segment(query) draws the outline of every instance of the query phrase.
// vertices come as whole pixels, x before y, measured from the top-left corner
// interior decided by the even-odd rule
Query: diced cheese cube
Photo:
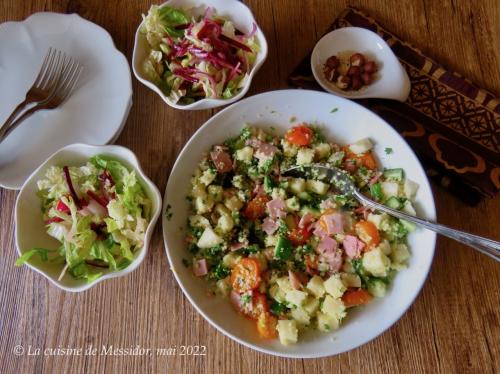
[[[218,280],[216,284],[217,291],[221,294],[221,295],[226,296],[228,295],[231,289],[231,287],[229,281],[229,277],[226,277],[226,278]]]
[[[223,187],[218,185],[209,185],[207,188],[209,194],[215,202],[219,202],[222,201],[223,197]]]
[[[285,299],[287,302],[298,307],[301,306],[306,299],[307,297],[307,293],[302,291],[297,290],[293,290],[286,292]]]
[[[281,289],[286,293],[295,289],[292,287],[288,276],[284,276],[276,279],[276,282],[280,288]]]
[[[405,178],[405,181],[403,187],[404,192],[405,196],[409,199],[413,199],[415,196],[418,190],[419,186],[417,183],[407,178]]]
[[[293,319],[297,321],[298,325],[302,326],[306,326],[309,325],[310,321],[310,317],[308,313],[302,308],[301,307],[297,307],[297,308],[292,309],[290,314]]]
[[[321,308],[322,312],[333,317],[338,321],[345,317],[346,313],[345,310],[345,306],[341,299],[336,299],[329,295],[326,295]]]
[[[366,153],[368,151],[372,149],[373,145],[371,141],[367,138],[364,138],[350,145],[349,144],[349,148],[353,153],[358,154]]]
[[[267,269],[267,260],[265,256],[262,252],[256,252],[258,253],[253,253],[249,254],[249,257],[254,259],[259,263],[260,269],[261,272],[265,272]]]
[[[229,232],[233,229],[234,225],[234,221],[230,215],[225,214],[220,216],[218,221],[217,223],[217,227],[221,232],[225,233]]]
[[[195,227],[203,227],[201,228],[211,227],[210,223],[208,219],[200,215],[193,215],[189,217],[189,222],[190,226]]]
[[[334,274],[328,279],[323,283],[326,292],[335,298],[340,298],[346,290],[346,288],[339,276],[338,274]]]
[[[319,306],[319,299],[316,298],[312,296],[309,296],[303,304],[303,308],[307,313],[311,315],[315,313]]]
[[[353,288],[357,288],[361,287],[361,279],[358,274],[348,273],[341,273],[340,277],[342,281],[346,288],[353,287]]]
[[[379,244],[378,247],[382,252],[383,254],[388,255],[391,253],[391,246],[388,240],[387,239],[383,239]]]
[[[282,138],[281,143],[283,150],[283,154],[287,157],[294,157],[297,153],[299,149],[298,147],[290,143],[283,139]]]
[[[253,148],[249,146],[245,146],[235,152],[235,159],[246,163],[250,163],[252,160],[254,152]]]
[[[365,253],[363,257],[363,266],[365,270],[375,276],[382,277],[387,276],[387,272],[391,262],[389,258],[382,252],[380,248],[377,247]]]
[[[204,198],[206,195],[205,186],[201,183],[197,182],[193,184],[193,185],[191,193],[191,196],[195,198],[200,197]]]
[[[205,196],[207,197],[196,197],[194,201],[194,205],[196,210],[198,214],[202,214],[207,213],[211,211],[214,205],[214,201],[213,200],[210,196]]]
[[[269,294],[272,298],[281,303],[285,302],[285,292],[280,288],[278,284],[273,284],[269,289]]]
[[[199,179],[200,182],[206,186],[207,186],[213,182],[216,177],[217,174],[215,170],[211,169],[208,169],[204,171],[202,175]]]
[[[233,196],[228,198],[224,201],[224,204],[229,210],[234,212],[238,211],[243,207],[243,203],[237,196]]]
[[[386,213],[378,214],[370,213],[368,216],[367,220],[371,222],[380,230],[382,229],[383,223],[384,221],[388,221],[388,217],[389,217]]]
[[[242,257],[242,256],[237,254],[233,252],[230,252],[223,257],[222,261],[223,265],[229,268],[233,268]]]
[[[323,182],[314,180],[307,180],[306,183],[306,190],[317,194],[322,195],[326,194],[329,188],[329,185]]]
[[[320,312],[320,313],[317,314],[317,320],[318,330],[325,332],[329,332],[330,331],[335,330],[339,327],[339,323],[337,319],[329,315]]]
[[[295,196],[294,196],[291,198],[286,200],[285,202],[287,210],[291,212],[298,211],[300,210],[300,203],[297,197]]]
[[[320,160],[328,158],[330,154],[331,150],[331,148],[329,144],[327,143],[320,143],[316,145],[313,148],[315,152],[316,159]]]
[[[398,195],[399,188],[399,184],[397,182],[389,181],[385,181],[381,182],[381,187],[383,195],[387,198],[394,196],[397,197]]]
[[[392,261],[396,264],[405,264],[410,257],[410,253],[408,249],[407,245],[403,244],[404,243],[400,243],[398,244],[394,244],[392,248],[392,252],[391,257]]]
[[[416,216],[416,212],[413,206],[409,200],[407,200],[404,205],[402,211],[406,213],[411,215]]]
[[[314,156],[314,150],[309,148],[300,148],[297,153],[296,164],[299,165],[311,164],[313,162]]]
[[[289,185],[289,190],[294,194],[299,194],[305,191],[306,189],[306,183],[305,179],[299,178],[294,178],[290,180]]]
[[[298,339],[298,331],[296,322],[293,320],[279,320],[276,328],[278,332],[280,341],[282,345],[287,345],[291,343],[296,343]]]
[[[223,242],[222,238],[219,237],[212,229],[208,227],[204,231],[198,241],[197,246],[200,248],[210,248],[215,246]]]
[[[325,292],[325,289],[323,283],[324,283],[321,277],[317,276],[313,276],[309,281],[306,287],[314,296],[318,297],[318,298],[323,296]]]

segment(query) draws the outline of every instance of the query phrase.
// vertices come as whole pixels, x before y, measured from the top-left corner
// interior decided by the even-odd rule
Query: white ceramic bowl
[[[28,118],[7,137],[0,145],[0,187],[19,190],[27,178],[39,165],[41,161],[46,159],[57,150],[69,144],[82,143],[101,145],[114,142],[121,132],[132,104],[132,82],[130,68],[126,58],[115,46],[109,33],[101,27],[75,14],[64,14],[43,12],[34,14],[20,22],[8,22],[0,24],[0,126],[5,121],[17,105],[23,101],[26,93],[33,83],[38,73],[44,57],[49,47],[58,49],[78,60],[83,66],[82,74],[75,89],[67,100],[57,109],[38,111]]]
[[[102,154],[110,156],[120,161],[131,170],[135,170],[137,176],[147,195],[152,202],[152,209],[151,218],[145,234],[144,244],[142,248],[134,253],[134,259],[128,267],[120,271],[112,272],[106,272],[94,282],[89,283],[85,280],[75,279],[68,275],[64,276],[60,282],[58,277],[62,269],[62,265],[55,265],[48,262],[43,262],[35,255],[26,265],[44,276],[56,286],[66,291],[77,292],[83,291],[106,279],[118,277],[128,274],[137,268],[145,257],[155,224],[160,214],[162,202],[160,193],[155,185],[144,173],[134,153],[125,147],[113,145],[101,146],[95,146],[80,144],[72,144],[61,149],[51,156],[31,174],[23,186],[16,201],[15,214],[16,229],[15,234],[16,244],[19,255],[33,247],[38,247],[50,249],[57,249],[61,245],[58,241],[48,235],[41,214],[41,202],[37,195],[37,181],[44,178],[46,171],[50,166],[57,165],[81,166],[87,162],[89,158],[97,154]]]
[[[268,48],[266,39],[249,8],[240,1],[230,0],[169,0],[162,4],[185,9],[193,7],[214,7],[217,13],[231,20],[238,29],[246,33],[251,31],[253,23],[257,24],[257,29],[255,34],[260,46],[260,50],[257,55],[254,65],[249,73],[249,78],[244,86],[238,94],[229,99],[216,99],[206,98],[187,105],[178,104],[173,102],[153,83],[149,81],[143,72],[142,63],[149,54],[151,49],[144,34],[140,32],[141,23],[136,31],[134,48],[132,60],[133,71],[137,79],[160,96],[168,105],[175,108],[185,110],[195,110],[208,109],[230,104],[242,98],[248,92],[253,78],[264,62],[267,56]]]
[[[335,30],[327,34],[320,39],[314,48],[311,57],[311,68],[316,81],[327,91],[336,95],[352,99],[371,98],[381,98],[392,99],[404,102],[409,95],[411,86],[409,78],[405,70],[387,43],[377,34],[364,28],[354,27],[343,27]],[[323,73],[323,67],[326,61],[330,56],[345,52],[354,53],[363,53],[367,58],[376,62],[379,69],[372,84],[363,87],[357,91],[350,90],[344,91],[337,87],[334,82],[327,81]]]
[[[173,215],[169,221],[163,213],[163,231],[167,254],[175,276],[185,295],[206,320],[227,336],[247,346],[262,352],[285,357],[310,358],[337,354],[357,347],[373,339],[394,324],[413,302],[425,281],[433,258],[436,234],[419,228],[409,236],[409,243],[412,254],[408,268],[398,273],[386,296],[373,302],[369,305],[350,312],[348,318],[337,331],[331,333],[311,332],[301,335],[297,344],[283,347],[278,340],[262,340],[256,332],[254,323],[239,315],[232,307],[228,299],[208,296],[206,282],[196,277],[182,263],[182,258],[190,258],[184,239],[185,232],[178,228],[185,228],[188,215],[188,203],[183,197],[189,193],[191,175],[200,161],[203,152],[209,150],[211,146],[239,133],[245,122],[269,129],[272,125],[280,135],[291,127],[290,118],[296,116],[295,122],[306,122],[321,125],[327,138],[344,144],[368,137],[375,143],[375,152],[382,167],[403,167],[409,177],[420,185],[416,200],[416,206],[419,216],[435,220],[435,208],[432,192],[424,171],[412,150],[396,131],[382,119],[363,107],[351,101],[325,93],[303,90],[284,90],[265,93],[248,98],[225,109],[211,118],[195,133],[182,150],[174,166],[168,182],[164,199],[166,207],[170,203]],[[391,147],[394,153],[387,156],[384,152],[384,147]],[[332,108],[338,109],[332,114]]]

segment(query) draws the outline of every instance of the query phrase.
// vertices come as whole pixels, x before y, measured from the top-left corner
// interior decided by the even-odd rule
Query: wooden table
[[[25,267],[15,268],[16,252],[14,242],[14,206],[16,192],[0,189],[0,240],[2,251],[0,258],[0,373],[155,372],[287,372],[314,373],[351,372],[491,373],[500,371],[499,285],[500,273],[497,263],[458,243],[440,237],[430,276],[417,300],[399,322],[377,339],[351,352],[334,357],[314,360],[297,360],[276,358],[247,349],[216,331],[198,314],[183,295],[169,270],[159,223],[148,255],[143,264],[129,276],[104,282],[81,294],[65,293],[50,285],[47,280]],[[500,91],[500,8],[496,0],[470,1],[464,0],[426,1],[426,0],[349,1],[373,16],[389,29],[417,46],[432,57],[498,95]],[[249,95],[286,87],[286,77],[348,2],[341,0],[335,1],[254,0],[247,1],[268,39],[269,58],[254,81]],[[171,109],[155,94],[134,79],[134,103],[125,128],[117,143],[129,147],[137,154],[147,174],[163,190],[176,156],[185,142],[215,111],[184,112]],[[21,20],[37,11],[75,12],[107,29],[118,47],[130,61],[135,30],[140,21],[140,14],[149,8],[149,1],[3,0],[0,4],[0,21]],[[468,207],[436,186],[434,190],[440,222],[482,235],[500,239],[500,198],[483,202],[475,208]],[[207,356],[136,357],[74,356],[53,357],[14,355],[14,346],[21,345],[26,349],[99,346],[104,344],[125,347],[167,348],[176,345],[207,345]]]

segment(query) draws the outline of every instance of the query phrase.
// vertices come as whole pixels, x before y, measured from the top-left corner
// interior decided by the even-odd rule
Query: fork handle
[[[26,98],[24,101],[17,105],[17,106],[10,115],[4,123],[0,128],[0,143],[9,131],[10,133],[9,129],[12,124],[19,113],[27,106],[29,102]]]
[[[45,108],[44,101],[33,106],[29,109],[25,111],[22,115],[18,117],[9,124],[9,126],[3,126],[0,130],[0,143],[2,143],[9,134],[24,120],[35,112],[41,109]],[[18,107],[24,104],[23,107],[27,104],[21,103]],[[12,114],[9,118],[14,117]],[[16,108],[15,112],[18,109]]]
[[[500,242],[454,229],[449,227],[416,217],[397,210],[393,209],[369,199],[360,193],[356,192],[356,197],[369,207],[375,208],[398,218],[418,224],[428,229],[447,237],[466,244],[484,254],[500,262]]]

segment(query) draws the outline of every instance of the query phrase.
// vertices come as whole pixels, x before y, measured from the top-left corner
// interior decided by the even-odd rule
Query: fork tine
[[[49,47],[49,49],[46,53],[39,71],[34,83],[33,86],[38,86],[40,82],[40,81],[44,75],[46,70],[48,66],[48,62],[51,58],[54,51],[55,50],[51,47]]]
[[[63,96],[61,98],[61,102],[65,101],[70,94],[72,93],[76,86],[79,80],[81,74],[83,70],[83,66],[78,65],[75,74],[74,74],[72,79],[69,84],[68,83],[67,89]]]
[[[55,54],[54,59],[52,60],[48,70],[47,74],[45,74],[44,78],[41,84],[41,88],[46,89],[50,88],[50,86],[54,84],[54,82],[59,74],[59,68],[61,57],[62,52],[58,50]]]
[[[59,80],[58,81],[57,86],[55,90],[54,95],[55,96],[61,97],[61,96],[65,91],[68,83],[74,73],[75,67],[75,62],[72,58],[68,58],[62,72]]]
[[[63,102],[68,95],[74,85],[75,81],[75,79],[79,74],[80,65],[76,62],[70,67],[72,68],[70,72],[68,72],[67,78],[64,83],[66,83],[64,85],[58,93],[62,102]]]

